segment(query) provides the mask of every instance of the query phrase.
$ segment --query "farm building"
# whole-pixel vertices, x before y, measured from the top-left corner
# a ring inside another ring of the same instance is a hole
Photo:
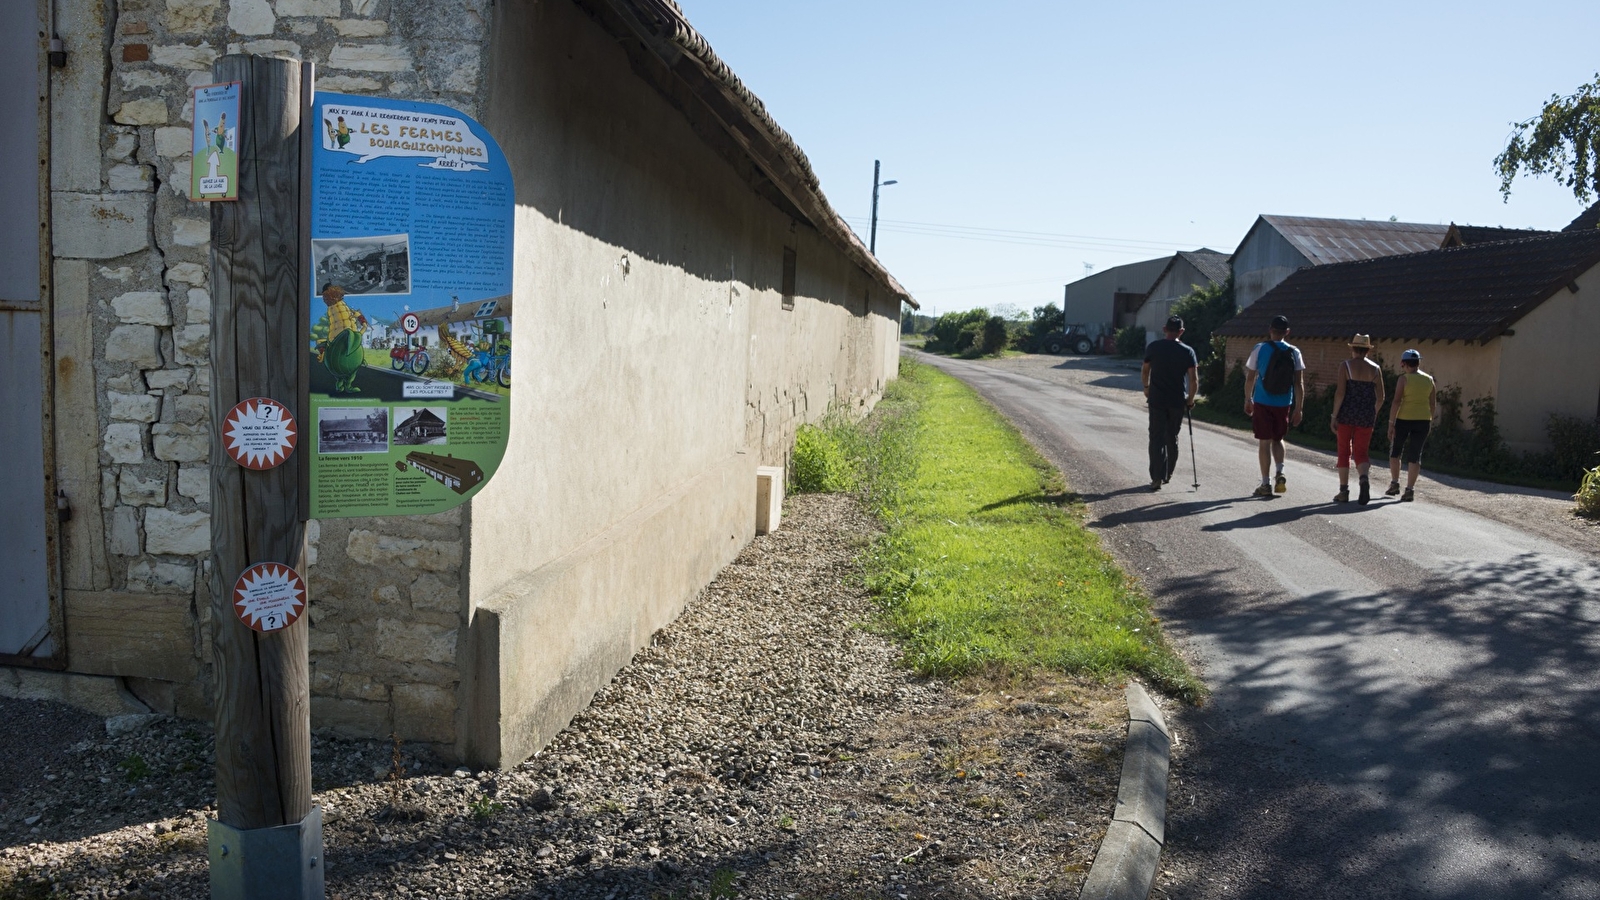
[[[1512,449],[1535,450],[1549,446],[1545,428],[1552,413],[1587,420],[1600,417],[1600,354],[1593,351],[1592,336],[1600,326],[1600,230],[1591,229],[1318,266],[1297,271],[1214,333],[1226,336],[1228,367],[1240,364],[1257,341],[1264,339],[1270,318],[1285,314],[1291,323],[1290,339],[1304,354],[1308,375],[1319,385],[1329,385],[1348,354],[1347,343],[1355,332],[1371,334],[1375,347],[1373,358],[1396,369],[1401,351],[1413,346],[1423,354],[1423,368],[1434,375],[1440,388],[1460,387],[1463,401],[1493,396],[1503,437]]]
[[[1170,261],[1170,256],[1107,268],[1065,285],[1063,307],[1066,323],[1096,326],[1105,332],[1133,324],[1134,318],[1156,278]]]
[[[1270,215],[1260,215],[1233,253],[1231,265],[1237,303],[1245,309],[1298,269],[1336,263],[1437,249],[1443,245],[1450,226],[1411,223]]]
[[[0,15],[8,156],[43,163],[4,167],[0,195],[16,219],[46,226],[6,230],[0,270],[8,345],[5,411],[20,428],[7,443],[6,604],[0,607],[0,693],[66,700],[106,712],[150,709],[203,719],[211,715],[213,604],[209,584],[211,418],[209,212],[186,196],[192,162],[190,86],[209,83],[219,53],[285,56],[315,62],[320,90],[444,103],[482,121],[506,151],[516,186],[515,300],[530,351],[518,356],[509,451],[494,477],[466,506],[431,516],[313,522],[309,625],[312,726],[365,737],[396,736],[481,765],[510,765],[534,753],[754,536],[758,466],[783,466],[797,427],[837,408],[864,414],[897,372],[899,312],[908,295],[833,210],[801,151],[668,0],[465,0],[115,3],[105,0],[7,3]],[[326,276],[385,291],[410,277],[398,249],[380,258],[326,260]],[[425,310],[426,349],[510,311]],[[417,452],[414,464],[452,479],[458,460]],[[46,37],[55,31],[66,51],[53,66]],[[352,423],[339,436],[369,441]]]
[[[1159,339],[1161,330],[1177,301],[1197,290],[1226,282],[1229,275],[1229,254],[1203,248],[1195,251],[1181,251],[1172,257],[1151,287],[1147,297],[1136,313],[1134,324],[1144,328],[1147,342]]]

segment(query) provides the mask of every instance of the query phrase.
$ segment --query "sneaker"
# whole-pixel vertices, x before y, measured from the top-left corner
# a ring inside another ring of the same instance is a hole
[[[1406,488],[1400,498],[1400,502],[1412,502],[1414,499],[1414,493],[1412,488]]]
[[[1153,492],[1161,490],[1163,482],[1159,480],[1153,480],[1151,484],[1151,491]]]
[[[1287,489],[1286,478],[1281,472],[1276,477],[1274,489],[1276,493],[1285,493]]]
[[[1343,485],[1333,498],[1333,503],[1344,503],[1349,501],[1350,497],[1349,488]]]
[[[1369,481],[1365,478],[1362,478],[1359,483],[1359,493],[1357,503],[1363,505],[1368,504],[1371,498],[1370,487]]]
[[[1400,494],[1401,490],[1400,485],[1398,481],[1392,481],[1385,492],[1385,496],[1396,496]]]
[[[1253,496],[1271,498],[1273,495],[1273,491],[1272,487],[1266,484],[1262,484],[1257,487],[1253,493]]]

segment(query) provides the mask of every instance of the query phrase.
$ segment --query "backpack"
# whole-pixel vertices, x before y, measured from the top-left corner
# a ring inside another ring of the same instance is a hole
[[[1295,369],[1293,352],[1274,343],[1267,344],[1272,348],[1272,354],[1263,370],[1261,383],[1264,390],[1269,394],[1280,395],[1292,392],[1295,382]]]

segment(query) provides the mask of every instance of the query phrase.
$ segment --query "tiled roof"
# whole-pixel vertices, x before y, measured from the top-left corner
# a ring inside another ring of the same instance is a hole
[[[1459,237],[1459,244],[1475,244],[1543,236],[1556,233],[1550,231],[1530,229],[1519,229],[1491,226],[1480,226],[1452,224],[1450,228],[1453,237]],[[1456,245],[1454,241],[1447,239],[1446,246]]]
[[[1260,219],[1269,224],[1300,251],[1313,266],[1437,249],[1442,246],[1449,229],[1448,225],[1270,215],[1262,215]]]
[[[1332,337],[1358,332],[1369,333],[1376,339],[1489,340],[1600,262],[1600,228],[1503,242],[1479,244],[1298,270],[1216,332],[1237,337],[1264,334],[1272,316],[1288,316],[1293,336]]]
[[[1562,230],[1566,231],[1591,230],[1600,227],[1600,202],[1596,202],[1577,217]]]
[[[1204,248],[1194,251],[1180,251],[1177,255],[1184,258],[1214,283],[1220,284],[1226,281],[1231,273],[1229,262],[1232,254],[1222,253]]]
[[[752,180],[763,190],[770,188],[885,289],[916,309],[918,305],[831,206],[804,152],[776,122],[758,97],[745,85],[692,26],[675,0],[577,0],[580,6],[593,14],[634,55],[633,41],[654,59],[636,59],[636,72],[687,114],[692,127],[722,130],[717,146],[736,148],[760,174]],[[685,109],[685,97],[696,98],[704,110]]]

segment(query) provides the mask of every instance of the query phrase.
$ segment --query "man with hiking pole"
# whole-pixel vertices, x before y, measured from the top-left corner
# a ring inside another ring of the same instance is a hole
[[[1162,338],[1147,345],[1141,375],[1149,413],[1149,459],[1152,491],[1158,491],[1169,481],[1179,462],[1179,439],[1185,414],[1195,401],[1198,388],[1197,359],[1193,349],[1179,340],[1185,328],[1181,317],[1171,316],[1164,325]]]
[[[1262,483],[1253,491],[1254,496],[1270,498],[1276,493],[1284,493],[1287,489],[1284,467],[1285,452],[1283,441],[1289,427],[1301,423],[1305,398],[1304,362],[1300,350],[1286,342],[1290,324],[1285,316],[1274,316],[1269,325],[1269,339],[1256,345],[1245,360],[1246,378],[1244,411],[1252,420],[1253,431],[1259,443],[1258,456]],[[1269,477],[1273,463],[1277,465],[1275,483]]]

